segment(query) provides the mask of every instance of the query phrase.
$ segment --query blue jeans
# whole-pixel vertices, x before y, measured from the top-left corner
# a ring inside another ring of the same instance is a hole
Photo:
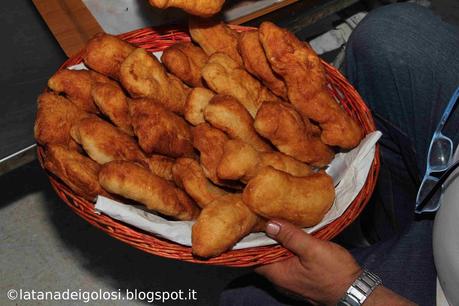
[[[432,218],[415,219],[413,212],[416,194],[425,169],[427,153],[431,138],[447,102],[459,83],[459,58],[456,53],[459,49],[459,33],[458,29],[444,23],[427,9],[411,4],[401,4],[382,8],[369,15],[358,27],[349,42],[346,60],[346,74],[372,110],[378,126],[384,135],[381,144],[382,167],[373,201],[367,211],[373,209],[378,215],[373,216],[375,232],[380,241],[368,248],[356,249],[350,251],[362,265],[380,275],[387,287],[421,305],[434,305],[435,297],[435,271],[432,252]],[[459,122],[459,112],[455,110],[447,125],[446,135],[451,136],[454,143],[458,143],[459,133],[455,132]],[[387,218],[380,218],[385,213]]]
[[[378,241],[369,247],[350,250],[360,264],[379,275],[385,286],[421,305],[435,305],[436,274],[432,254],[432,218],[416,219],[413,212],[417,189],[424,172],[427,152],[431,137],[446,104],[459,82],[459,30],[443,22],[429,10],[419,6],[405,3],[386,6],[371,12],[354,31],[347,45],[345,74],[372,110],[378,127],[384,135],[380,142],[382,163],[381,170],[374,196],[362,216]],[[303,305],[280,294],[268,283],[252,273],[244,279],[237,280],[221,295],[221,305]],[[459,111],[455,111],[449,121],[446,134],[457,144],[459,139],[459,133],[455,133],[455,123],[459,123]]]

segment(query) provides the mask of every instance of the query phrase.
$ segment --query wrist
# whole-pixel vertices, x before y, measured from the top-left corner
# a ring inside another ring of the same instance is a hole
[[[362,272],[348,288],[345,293],[339,301],[337,305],[340,306],[361,306],[373,292],[376,288],[382,284],[381,279],[376,275],[364,269]]]

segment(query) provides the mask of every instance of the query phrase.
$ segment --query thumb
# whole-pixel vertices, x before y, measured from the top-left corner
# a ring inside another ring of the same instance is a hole
[[[280,220],[270,220],[266,226],[266,231],[267,235],[276,240],[286,248],[296,255],[302,257],[307,257],[312,244],[317,240],[313,237],[294,225],[288,222]]]

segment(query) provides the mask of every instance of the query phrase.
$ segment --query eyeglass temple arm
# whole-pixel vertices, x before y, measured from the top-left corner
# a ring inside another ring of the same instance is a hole
[[[446,180],[452,173],[455,169],[459,167],[459,161],[457,161],[451,165],[440,178],[426,196],[416,207],[415,211],[418,213],[422,213],[422,210],[424,207],[433,196],[437,190],[441,187]]]
[[[448,103],[446,108],[443,114],[435,132],[440,132],[443,128],[445,124],[451,113],[451,112],[455,105],[458,100],[459,94],[459,86],[455,91]]]

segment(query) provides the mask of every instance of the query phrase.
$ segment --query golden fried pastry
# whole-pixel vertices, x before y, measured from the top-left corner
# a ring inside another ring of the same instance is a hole
[[[223,155],[217,168],[217,174],[219,178],[230,180],[240,180],[246,183],[251,179],[264,167],[270,166],[276,169],[290,174],[294,176],[306,176],[313,173],[312,169],[308,165],[280,152],[259,152],[252,146],[239,140],[230,140],[225,143]]]
[[[246,71],[243,67],[233,60],[227,55],[223,53],[215,53],[209,58],[208,62],[202,71],[202,76],[205,80],[210,88],[216,92],[223,95],[229,95],[235,97],[248,111],[252,117],[255,117],[257,110],[264,101],[281,101],[278,97],[273,94],[257,80]]]
[[[121,63],[127,58],[129,54],[135,50],[135,47],[124,41],[114,36],[104,33],[100,33],[96,35],[87,43],[83,57],[85,65],[98,72],[111,78],[118,80],[119,76]]]
[[[224,183],[217,175],[217,168],[223,153],[224,145],[229,139],[226,134],[218,129],[212,127],[206,123],[202,123],[193,128],[192,127],[193,145],[200,153],[200,162],[206,177],[210,179],[214,183],[218,185],[223,185]]]
[[[346,149],[352,148],[358,145],[363,136],[363,132],[356,121],[349,116],[332,97],[327,87],[324,68],[319,58],[311,48],[299,40],[291,33],[269,22],[263,22],[259,29],[259,37],[273,70],[283,77],[287,85],[289,99],[301,114],[319,123],[322,130],[321,138],[324,143]]]
[[[76,70],[62,69],[55,73],[48,81],[48,87],[58,93],[62,93],[73,103],[78,107],[85,111],[93,113],[97,113],[98,109],[94,103],[91,93],[93,82],[93,80],[88,70]]]
[[[247,31],[240,34],[238,44],[238,48],[244,63],[245,68],[253,75],[259,79],[268,88],[276,95],[287,101],[287,88],[282,78],[278,75],[274,73],[267,59],[262,46],[259,40],[258,33],[258,29],[253,31]]]
[[[38,143],[43,145],[48,144],[61,144],[67,146],[71,143],[70,130],[73,124],[84,118],[91,116],[90,114],[80,109],[64,97],[51,92],[42,93],[38,98],[38,109],[36,115],[36,119],[34,127],[34,132],[35,138]]]
[[[260,169],[264,167],[270,166],[276,169],[287,173],[291,175],[300,177],[307,176],[314,173],[310,166],[280,152],[266,152],[264,153],[260,153],[260,161],[257,165],[258,168],[256,172]]]
[[[92,201],[99,195],[110,196],[103,190],[98,181],[98,174],[101,166],[94,161],[82,155],[76,151],[67,148],[61,145],[51,144],[46,146],[44,165],[44,167],[58,177],[77,194],[90,201]]]
[[[100,73],[93,70],[86,70],[84,71],[88,71],[90,76],[92,80],[93,86],[95,83],[99,83],[110,84],[114,86],[120,87],[119,83],[116,81]]]
[[[199,44],[206,54],[210,56],[218,52],[226,54],[239,65],[243,65],[242,59],[238,50],[238,33],[230,28],[224,23],[215,19],[200,19],[196,18],[194,19],[190,19],[189,26],[189,31],[193,41]]]
[[[309,133],[313,136],[320,137],[320,136],[322,132],[319,126],[315,123],[310,121],[307,117],[303,116],[303,118],[305,122],[305,124],[308,122],[310,122],[309,126],[308,124],[307,126]]]
[[[268,219],[277,218],[285,220],[302,227],[310,227],[315,225],[321,221],[326,213],[332,205],[335,197],[335,192],[332,178],[323,172],[316,173],[305,177],[296,177],[282,171],[276,170],[270,167],[265,167],[252,179],[249,182],[243,192],[243,200],[246,205],[256,213]]]
[[[139,141],[140,146],[145,152],[150,153],[154,152],[173,157],[188,156],[193,154],[192,136],[189,126],[184,119],[170,111],[154,100],[150,99],[132,99],[129,105],[129,108],[135,134]]]
[[[186,100],[184,110],[184,116],[187,121],[193,125],[197,125],[205,122],[203,113],[205,108],[213,97],[215,96],[215,93],[205,88],[199,87],[195,87],[197,88],[192,89]]]
[[[151,155],[147,160],[148,165],[151,172],[152,172],[156,175],[167,180],[172,181],[174,180],[173,173],[173,167],[175,163],[175,159],[166,156],[160,155]]]
[[[178,158],[172,168],[174,181],[179,187],[183,188],[190,197],[194,199],[198,206],[202,208],[206,207],[214,200],[223,195],[227,194],[227,192],[212,184],[205,175],[203,170],[198,161],[190,158]]]
[[[325,166],[333,159],[334,155],[333,151],[318,138],[312,135],[309,128],[307,126],[311,124],[297,112],[291,104],[283,102],[265,102],[260,108],[255,119],[254,127],[258,133],[268,139],[282,152],[299,160],[313,165],[319,167]]]
[[[217,256],[234,246],[238,241],[250,233],[254,227],[259,221],[259,217],[250,210],[242,201],[240,194],[228,194],[228,195],[220,197],[203,209],[201,213],[192,228],[192,251],[195,255],[206,258]]]
[[[108,191],[136,201],[144,205],[149,209],[170,217],[180,220],[192,220],[196,218],[199,213],[199,209],[185,193],[171,183],[152,173],[147,169],[135,163],[126,161],[114,161],[103,165],[99,173],[99,181],[103,188]]]
[[[221,10],[222,5],[224,4],[225,0],[172,0],[148,0],[151,5],[161,9],[169,8],[170,7],[174,7],[182,9],[188,13],[194,15],[198,16],[207,17],[211,16],[217,13]]]
[[[256,132],[253,126],[254,121],[248,112],[238,100],[231,96],[217,95],[213,97],[204,111],[204,116],[205,120],[215,127],[223,131],[233,139],[239,139],[253,146],[257,150],[263,152],[268,152],[272,151],[271,146],[260,137]]]
[[[167,73],[165,69],[159,61],[152,55],[143,49],[137,49],[131,53],[121,65],[120,74],[120,80],[123,86],[130,94],[134,98],[153,98],[158,102],[171,111],[182,114],[185,102],[189,89],[176,77]]]
[[[109,83],[97,83],[93,85],[91,93],[95,103],[103,114],[107,116],[111,121],[115,125],[123,131],[132,136],[134,135],[130,118],[128,104],[128,99],[120,87]]]
[[[263,232],[265,231],[266,227],[267,220],[264,218],[258,215],[257,214],[258,219],[256,224],[255,225],[252,229],[251,231],[252,233]]]
[[[73,139],[80,144],[89,156],[99,164],[103,164],[115,160],[122,160],[135,161],[141,163],[145,163],[145,156],[138,145],[134,138],[128,135],[119,129],[107,122],[99,118],[94,117],[81,120],[72,127],[70,133]]]
[[[188,85],[194,87],[202,87],[203,85],[201,77],[201,71],[208,59],[207,54],[199,47],[190,42],[180,42],[182,43],[177,43],[165,49],[161,57],[161,61],[168,70],[170,72]]]

